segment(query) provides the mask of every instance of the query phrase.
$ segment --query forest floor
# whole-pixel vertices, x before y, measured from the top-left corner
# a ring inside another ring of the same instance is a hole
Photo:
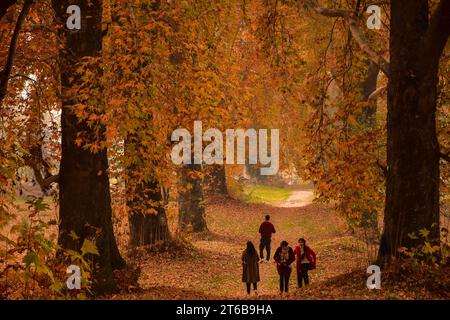
[[[266,186],[251,186],[250,196],[242,200],[219,196],[208,197],[206,204],[206,219],[209,230],[182,241],[176,240],[156,246],[149,246],[122,253],[129,264],[136,267],[121,271],[118,275],[121,294],[100,297],[100,299],[302,299],[450,299],[450,269],[449,265],[438,270],[399,270],[382,273],[381,290],[370,290],[366,287],[368,260],[367,250],[361,241],[349,233],[345,220],[333,210],[331,205],[313,202],[314,196],[312,186],[306,185],[299,187],[271,189]],[[317,254],[317,269],[310,272],[311,286],[298,290],[296,272],[292,273],[290,284],[290,294],[280,297],[278,287],[278,276],[275,263],[271,261],[260,264],[261,282],[258,283],[258,296],[252,295],[248,297],[241,279],[242,273],[241,256],[248,240],[259,246],[259,238],[258,229],[266,214],[270,214],[277,231],[272,238],[272,255],[282,240],[287,240],[291,246],[295,246],[299,237],[303,237]],[[46,214],[46,219],[57,221],[57,208],[51,204]],[[51,229],[51,238],[56,238],[57,231],[56,227]],[[25,200],[18,200],[18,205],[25,206]],[[47,202],[52,203],[50,197]]]
[[[348,234],[345,222],[328,204],[312,203],[312,190],[294,190],[287,200],[273,205],[241,201],[226,197],[214,197],[208,199],[206,215],[209,230],[190,239],[186,244],[171,244],[161,252],[154,249],[143,249],[128,256],[131,261],[138,265],[141,271],[138,289],[133,288],[127,293],[107,297],[107,299],[344,299],[413,299],[442,298],[441,293],[448,299],[449,283],[437,287],[434,294],[428,285],[410,287],[408,278],[404,281],[405,285],[388,285],[380,290],[369,290],[366,286],[367,255],[354,237]],[[292,273],[290,285],[291,291],[288,295],[280,296],[278,288],[278,276],[275,263],[271,261],[260,264],[261,282],[258,283],[258,297],[253,294],[249,297],[245,294],[245,286],[241,281],[242,270],[241,255],[248,240],[252,240],[257,249],[259,244],[258,228],[265,214],[269,214],[277,232],[272,237],[272,255],[282,240],[287,240],[291,246],[295,246],[298,238],[303,237],[316,252],[318,262],[317,269],[310,272],[311,285],[305,289],[297,289],[297,275]]]

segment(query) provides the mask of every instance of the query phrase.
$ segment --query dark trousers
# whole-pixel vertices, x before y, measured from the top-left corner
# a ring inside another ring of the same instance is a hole
[[[260,258],[263,259],[264,259],[264,248],[266,249],[267,253],[266,260],[269,261],[270,259],[271,243],[271,239],[269,238],[261,238],[260,240],[260,244],[259,248],[260,252]]]
[[[280,292],[288,292],[289,287],[289,283],[290,273],[283,273],[281,274],[280,275],[279,284],[280,288]]]
[[[302,288],[302,283],[304,280],[305,286],[309,284],[309,280],[308,271],[310,267],[310,264],[308,263],[301,265],[301,269],[297,274],[298,288]]]
[[[251,283],[246,283],[246,286],[247,294],[250,294],[251,287]],[[257,282],[253,283],[253,289],[256,290],[257,290],[257,283],[255,283]]]

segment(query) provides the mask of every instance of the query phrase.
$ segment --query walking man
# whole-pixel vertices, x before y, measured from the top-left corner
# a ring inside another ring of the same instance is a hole
[[[271,241],[271,237],[274,232],[275,234],[275,229],[273,224],[269,221],[270,219],[270,215],[266,215],[265,217],[265,221],[260,225],[259,232],[261,235],[259,250],[260,248],[260,254],[261,262],[265,261],[264,260],[264,247],[266,250],[266,254],[267,252],[266,259],[268,261],[270,261]]]

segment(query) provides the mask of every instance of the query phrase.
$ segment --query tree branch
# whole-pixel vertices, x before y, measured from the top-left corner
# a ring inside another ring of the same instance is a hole
[[[1,105],[5,96],[6,96],[8,83],[9,81],[9,77],[11,73],[14,62],[18,40],[21,28],[28,13],[30,8],[33,3],[33,0],[25,0],[24,4],[17,20],[13,34],[10,42],[8,54],[5,66],[0,72],[0,105]]]
[[[319,5],[317,0],[302,0],[306,5],[317,13],[329,17],[339,17],[345,19],[349,25],[350,32],[362,51],[366,53],[369,59],[375,63],[385,75],[389,77],[389,62],[381,55],[374,51],[371,47],[367,42],[358,24],[359,20],[354,14],[352,10],[339,8],[335,9],[324,8]]]
[[[29,153],[23,156],[24,164],[32,169],[35,177],[36,182],[38,183],[42,191],[45,192],[50,186],[54,182],[58,182],[59,178],[59,174],[53,175],[50,172],[50,167],[44,159],[42,152],[41,145],[40,143],[30,147]]]
[[[353,12],[352,10],[339,8],[326,8],[319,6],[317,0],[304,0],[303,2],[310,8],[314,10],[317,13],[324,16],[331,17],[339,17],[347,19]]]
[[[44,178],[43,184],[44,188],[47,188],[52,184],[50,183],[59,182],[59,174],[57,174],[46,178],[45,180]]]
[[[424,43],[422,56],[425,63],[429,63],[430,61],[435,62],[438,64],[448,39],[450,35],[450,0],[441,0],[432,16],[430,20],[430,24],[424,38]]]
[[[40,187],[43,192],[45,192],[50,186],[53,182],[58,182],[59,178],[59,174],[49,176],[45,178],[42,175],[39,169],[36,164],[37,163],[32,162],[28,162],[27,165],[31,167],[35,176],[36,180]]]
[[[386,5],[390,5],[390,0],[386,0],[382,1],[373,1],[368,3],[364,6],[364,10],[366,10],[369,6],[374,5],[381,6]]]
[[[386,91],[387,87],[385,86],[381,86],[383,87],[378,88],[369,95],[368,99],[369,101],[372,100],[376,99],[382,94]]]
[[[367,42],[361,30],[358,25],[358,20],[354,17],[349,17],[348,19],[349,27],[353,37],[363,52],[365,52],[370,60],[374,63],[379,66],[380,70],[389,78],[389,62],[381,55],[374,51],[371,47]]]

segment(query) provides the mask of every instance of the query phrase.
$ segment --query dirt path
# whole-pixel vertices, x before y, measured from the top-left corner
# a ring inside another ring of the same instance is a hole
[[[241,255],[247,241],[251,239],[257,248],[259,244],[258,228],[265,214],[270,214],[277,231],[272,240],[272,254],[282,240],[286,240],[294,247],[299,237],[304,237],[312,248],[316,250],[318,257],[318,269],[311,273],[311,283],[319,283],[331,278],[350,271],[356,267],[351,261],[355,261],[351,246],[351,239],[344,235],[345,225],[341,218],[326,205],[314,203],[306,203],[305,193],[297,192],[287,201],[286,206],[296,204],[296,207],[276,207],[263,204],[247,203],[228,198],[216,198],[208,202],[206,215],[209,231],[192,238],[193,249],[170,253],[139,255],[136,262],[143,268],[139,282],[144,291],[112,297],[123,299],[241,299],[246,297],[244,285],[241,281]],[[258,290],[261,297],[276,296],[278,292],[278,276],[274,262],[265,262],[260,267],[261,279]],[[295,289],[296,277],[293,273],[291,280],[291,288]]]
[[[278,203],[277,206],[280,207],[288,208],[299,207],[303,207],[308,205],[311,204],[314,198],[314,192],[311,188],[311,190],[293,190],[291,194],[287,200],[283,202]]]

